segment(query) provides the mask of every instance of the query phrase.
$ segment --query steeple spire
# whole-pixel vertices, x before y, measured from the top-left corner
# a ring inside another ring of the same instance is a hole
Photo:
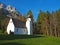
[[[31,15],[28,15],[28,18],[31,18]]]

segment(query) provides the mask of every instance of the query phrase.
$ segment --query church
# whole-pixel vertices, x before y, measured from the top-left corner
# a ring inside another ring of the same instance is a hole
[[[0,3],[0,9],[3,9],[3,7],[6,13],[6,10],[10,13],[8,14],[6,19],[3,20],[7,23],[5,23],[6,27],[5,25],[7,34],[11,34],[11,32],[14,34],[24,34],[31,35],[32,33],[32,22],[30,14],[29,16],[28,14],[27,18],[25,18],[23,22],[22,18],[19,20],[16,18],[21,17],[23,17],[17,12],[19,11],[15,10],[17,9],[11,6],[10,5],[6,6],[4,4]],[[13,17],[15,18],[12,18]]]
[[[7,34],[11,34],[12,31],[14,34],[21,34],[25,35],[23,34],[30,35],[32,34],[32,21],[30,16],[29,14],[26,20],[27,21],[17,20],[19,19],[7,18],[9,19],[7,27]]]

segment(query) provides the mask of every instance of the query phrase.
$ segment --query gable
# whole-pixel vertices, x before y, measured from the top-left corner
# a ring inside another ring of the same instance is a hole
[[[13,25],[14,27],[14,24],[12,20],[12,18],[11,18],[8,24],[8,26],[11,26],[11,29]]]

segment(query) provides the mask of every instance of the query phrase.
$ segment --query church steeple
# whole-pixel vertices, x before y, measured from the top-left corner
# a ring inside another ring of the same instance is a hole
[[[31,18],[31,15],[28,15],[28,18]]]
[[[31,15],[28,15],[27,17],[26,26],[28,33],[26,34],[31,35],[32,33],[32,26]]]

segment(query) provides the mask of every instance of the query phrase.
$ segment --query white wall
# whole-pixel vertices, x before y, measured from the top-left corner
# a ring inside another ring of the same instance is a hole
[[[26,24],[27,32],[28,30],[28,35],[31,35],[32,33],[32,23],[31,18],[27,18]]]
[[[7,27],[7,33],[10,34],[10,29],[12,33],[13,31],[14,33],[15,28],[12,20],[11,18],[10,20]]]
[[[14,34],[27,34],[27,32],[26,28],[15,28]]]

